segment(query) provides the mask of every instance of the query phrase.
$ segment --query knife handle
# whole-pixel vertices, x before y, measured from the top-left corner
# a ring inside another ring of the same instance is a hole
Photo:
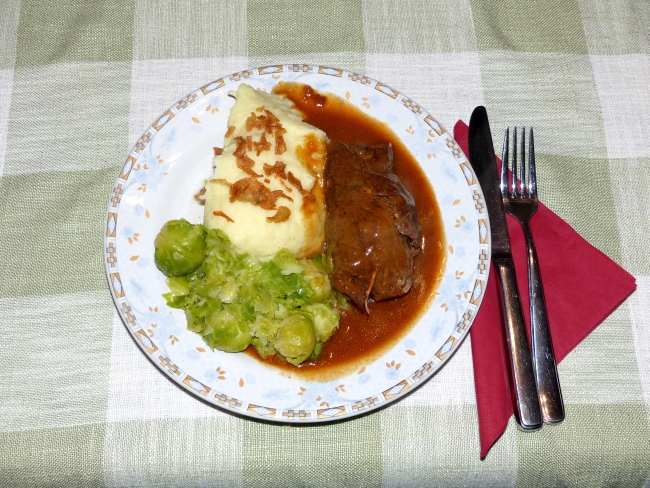
[[[543,422],[532,364],[530,349],[527,337],[518,290],[514,264],[511,257],[495,259],[499,271],[505,314],[506,335],[510,353],[510,364],[513,383],[515,416],[521,428],[526,431],[536,430],[542,427]]]
[[[536,378],[543,419],[544,423],[559,423],[565,418],[565,412],[555,357],[548,322],[548,317],[535,246],[529,225],[525,223],[524,228],[527,244],[529,283],[532,355],[532,360]]]

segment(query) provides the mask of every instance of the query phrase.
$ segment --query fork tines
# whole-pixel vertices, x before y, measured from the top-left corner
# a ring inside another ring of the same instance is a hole
[[[500,189],[504,197],[537,197],[534,145],[533,127],[529,128],[529,137],[528,166],[526,163],[525,156],[526,158],[525,144],[526,134],[525,127],[521,127],[521,143],[520,150],[521,160],[519,166],[517,159],[517,127],[514,127],[513,136],[512,166],[511,181],[508,183],[509,147],[509,127],[507,127],[505,132],[503,145]],[[517,184],[517,176],[519,168],[519,184]]]

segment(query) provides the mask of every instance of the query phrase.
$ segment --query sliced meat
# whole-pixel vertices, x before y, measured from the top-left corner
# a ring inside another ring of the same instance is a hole
[[[368,312],[368,302],[401,296],[411,289],[413,278],[413,257],[419,253],[421,246],[421,236],[413,198],[393,171],[393,154],[390,144],[374,146],[357,146],[351,148],[337,140],[328,144],[325,177],[327,213],[326,228],[326,245],[333,262],[332,284],[337,290],[348,295],[359,308]]]

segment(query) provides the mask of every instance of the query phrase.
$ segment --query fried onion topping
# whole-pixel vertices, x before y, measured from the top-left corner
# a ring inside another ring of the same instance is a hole
[[[290,218],[291,213],[290,209],[285,206],[280,206],[277,211],[275,215],[266,218],[267,222],[280,223],[285,222]]]
[[[255,147],[256,155],[258,156],[264,151],[270,150],[271,146],[271,143],[266,140],[266,134],[262,133],[261,137],[259,142],[254,142],[251,144]]]
[[[206,189],[204,186],[198,193],[194,195],[194,199],[198,201],[201,205],[204,205],[205,203],[205,199],[201,197],[206,193]]]
[[[283,179],[287,179],[287,176],[285,172],[286,164],[280,161],[276,161],[274,165],[272,166],[268,164],[264,164],[263,168],[265,175],[269,176],[273,174]]]
[[[275,202],[279,198],[285,198],[293,202],[293,199],[288,196],[281,190],[270,191],[263,183],[252,177],[240,179],[230,186],[230,203],[236,200],[244,202],[248,202],[261,207],[266,210],[276,210]]]
[[[218,216],[220,216],[224,218],[229,222],[234,223],[235,221],[222,211],[213,211],[213,215]]]
[[[250,158],[244,154],[243,156],[237,158],[237,166],[241,169],[247,174],[254,177],[260,177],[263,175],[256,173],[253,169],[255,162]]]

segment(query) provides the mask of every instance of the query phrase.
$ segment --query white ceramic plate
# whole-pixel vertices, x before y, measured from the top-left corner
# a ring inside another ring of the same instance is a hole
[[[243,71],[218,79],[194,91],[170,107],[143,134],[129,154],[117,178],[109,200],[105,232],[105,262],[111,292],[119,314],[145,355],[166,375],[193,394],[222,409],[257,418],[296,423],[319,422],[349,417],[386,405],[423,383],[444,365],[467,334],[483,297],[490,261],[489,226],[482,193],[468,161],[450,134],[415,101],[383,84],[365,76],[337,69],[308,65],[278,65]],[[290,376],[247,355],[211,351],[197,334],[188,331],[182,310],[169,309],[161,295],[167,291],[164,277],[153,263],[153,241],[164,222],[181,216],[194,223],[202,222],[203,208],[192,197],[212,174],[213,146],[222,146],[230,107],[235,103],[228,93],[243,82],[268,91],[280,81],[298,81],[345,98],[379,120],[387,122],[421,164],[434,189],[442,214],[448,246],[446,271],[436,297],[426,313],[405,337],[382,357],[347,375],[325,383]]]

